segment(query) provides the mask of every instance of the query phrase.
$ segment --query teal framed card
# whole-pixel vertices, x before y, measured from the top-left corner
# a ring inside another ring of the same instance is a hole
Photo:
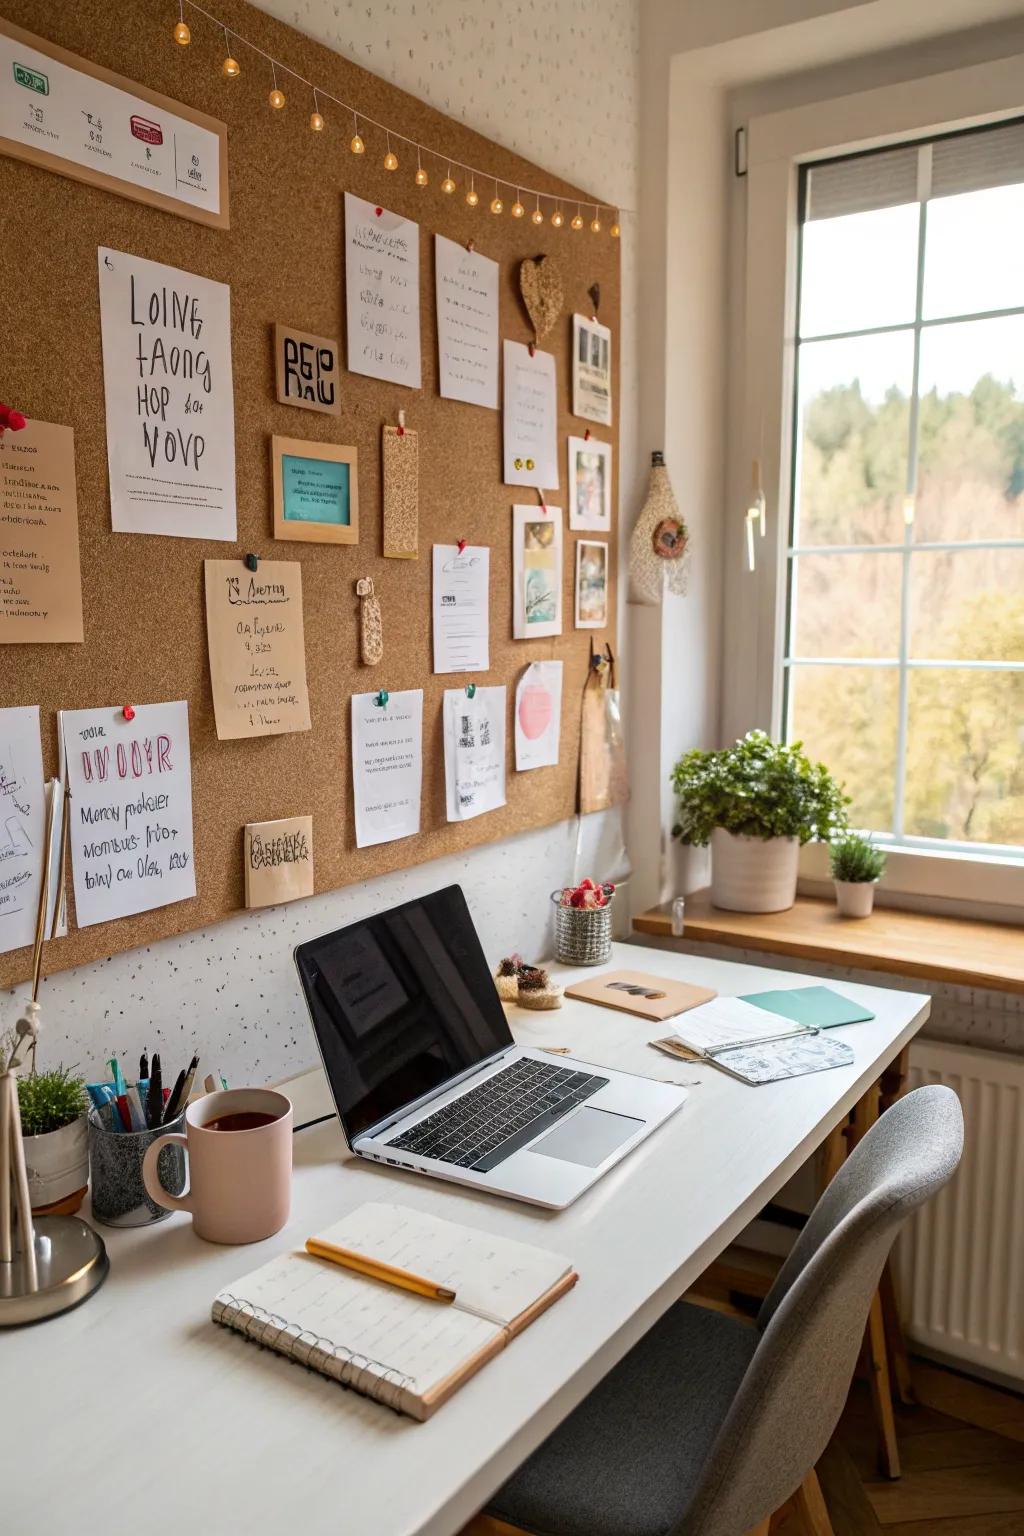
[[[274,514],[274,538],[281,540],[354,544],[359,542],[357,448],[320,442],[275,436],[272,440]]]

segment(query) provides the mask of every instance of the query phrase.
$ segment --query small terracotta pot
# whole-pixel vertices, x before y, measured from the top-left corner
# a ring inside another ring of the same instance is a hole
[[[848,881],[834,880],[834,884],[838,914],[846,918],[867,918],[872,914],[876,881]]]

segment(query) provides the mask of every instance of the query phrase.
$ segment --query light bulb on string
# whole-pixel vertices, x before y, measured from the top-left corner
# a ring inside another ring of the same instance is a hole
[[[444,179],[441,184],[441,190],[444,194],[449,195],[453,194],[456,189],[456,183],[451,175],[451,167],[449,165]]]
[[[285,104],[285,94],[278,88],[276,80],[276,67],[272,60],[272,65],[273,87],[268,98],[270,106],[275,110],[281,110]]]
[[[531,222],[535,225],[541,225],[544,221],[544,215],[541,209],[538,196],[535,208],[531,214]]]
[[[504,206],[502,200],[499,194],[497,181],[494,182],[494,197],[490,203],[490,210],[493,215],[501,215]]]
[[[511,211],[512,216],[517,219],[521,219],[525,214],[525,208],[520,199],[520,192],[517,188],[516,200],[512,206]]]
[[[354,130],[352,139],[350,141],[350,149],[353,154],[360,155],[365,152],[365,144],[359,132],[358,117],[353,113],[353,124]]]
[[[390,136],[388,133],[387,138],[387,149],[383,163],[384,169],[390,172],[397,170],[398,166],[398,158],[391,149],[390,144]]]
[[[417,169],[415,175],[415,184],[420,187],[428,186],[429,178],[427,171],[423,168],[421,158],[421,149],[417,145]]]
[[[225,26],[224,35],[226,55],[222,65],[222,72],[226,78],[237,78],[241,72],[240,65],[231,53],[229,36]]]
[[[595,205],[594,217],[590,225],[591,232],[595,234],[600,233],[602,227],[599,216],[599,210]]]
[[[612,238],[619,238],[621,234],[620,224],[617,221],[612,223],[609,229],[609,233]]]
[[[479,202],[479,195],[475,189],[475,178],[471,173],[471,185],[469,190],[466,194],[465,202],[471,207],[475,208]]]
[[[188,46],[191,39],[190,30],[184,19],[183,10],[184,0],[179,0],[179,19],[173,30],[173,37],[175,42],[182,47]]]
[[[561,228],[564,223],[564,215],[561,209],[556,208],[551,217],[551,222],[554,228]]]
[[[319,111],[317,93],[314,88],[314,110],[310,117],[309,123],[310,129],[314,132],[319,132],[323,131],[325,124],[324,118]]]
[[[574,231],[581,230],[584,226],[584,221],[578,204],[576,213],[570,221],[570,228]]]

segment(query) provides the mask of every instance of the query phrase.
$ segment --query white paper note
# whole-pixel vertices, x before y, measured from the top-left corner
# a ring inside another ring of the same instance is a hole
[[[554,355],[536,348],[532,358],[528,346],[506,339],[503,344],[504,372],[503,428],[504,432],[504,483],[511,485],[525,485],[543,489],[559,489],[559,474],[556,449],[556,372]]]
[[[345,201],[348,364],[349,371],[419,389],[421,384],[419,269],[419,224],[346,192]]]
[[[436,293],[439,365],[439,389],[441,396],[496,409],[498,404],[498,363],[499,263],[437,233],[435,239]]]
[[[187,701],[135,706],[133,719],[126,720],[121,707],[64,711],[63,717],[71,803],[70,832],[77,924],[82,927],[168,905],[195,896],[190,749]]]
[[[233,541],[236,537],[234,422],[230,337],[230,291],[228,285],[102,246],[98,252],[108,465],[113,531]]]
[[[738,1045],[756,1043],[807,1032],[803,1027],[777,1015],[771,1014],[739,997],[721,995],[684,1013],[673,1026],[674,1032],[687,1046],[696,1051],[711,1052]]]
[[[489,547],[468,545],[460,552],[457,545],[434,545],[433,549],[433,653],[435,673],[451,673],[469,671],[487,671],[489,667]]]
[[[517,772],[556,765],[559,757],[560,727],[563,662],[551,660],[535,662],[526,668],[517,684],[515,706],[515,751]]]
[[[371,846],[413,835],[420,831],[422,764],[422,689],[390,693],[385,704],[378,704],[378,693],[353,694],[351,701],[352,721],[352,759],[356,839],[357,847]]]
[[[464,688],[445,690],[443,714],[447,812],[449,822],[470,819],[505,804],[505,730],[506,688],[502,687],[477,688],[471,699]]]
[[[45,832],[45,791],[37,705],[0,709],[0,954],[31,944],[35,935]]]
[[[513,635],[516,640],[550,637],[562,634],[562,510],[548,505],[544,508],[518,504],[513,509]]]

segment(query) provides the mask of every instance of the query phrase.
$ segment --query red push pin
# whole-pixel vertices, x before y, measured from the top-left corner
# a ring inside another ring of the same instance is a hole
[[[591,432],[589,428],[586,428],[584,434],[584,440],[588,442],[591,436]]]
[[[375,213],[378,218],[382,216],[383,209],[380,205],[375,208]]]
[[[0,437],[2,437],[5,430],[10,429],[13,433],[24,429],[27,423],[26,417],[19,411],[0,402]]]
[[[472,254],[475,250],[475,240],[471,237],[467,242],[466,248],[467,252]]]
[[[536,352],[536,342],[532,342],[528,344],[528,349],[530,357],[533,358]]]
[[[132,705],[127,704],[123,706],[122,713],[124,719],[129,722],[134,719],[136,711]]]
[[[467,541],[463,538],[458,539],[458,551],[460,555],[464,553]]]

